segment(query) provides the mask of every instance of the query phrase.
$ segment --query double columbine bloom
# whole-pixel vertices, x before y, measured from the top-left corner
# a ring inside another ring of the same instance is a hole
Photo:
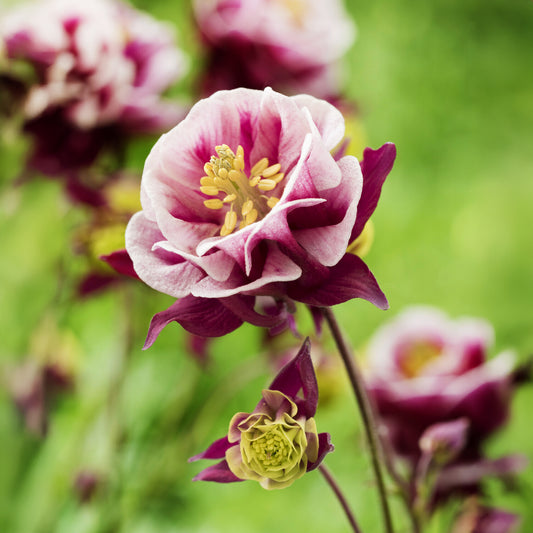
[[[18,7],[0,19],[0,60],[3,50],[6,68],[4,79],[20,80],[25,90],[22,113],[25,120],[24,129],[35,139],[30,167],[49,175],[62,174],[91,165],[102,150],[115,146],[122,136],[140,133],[160,133],[184,116],[182,108],[161,100],[161,94],[185,72],[185,58],[175,45],[172,34],[168,27],[118,1],[112,0],[92,0],[88,2],[73,2],[69,0],[43,0]],[[21,77],[16,67],[20,63],[27,64],[33,76]]]
[[[206,71],[202,81],[203,90],[210,94],[217,90],[241,87],[260,89],[270,86],[281,92],[292,94],[306,93],[325,98],[339,95],[338,76],[335,62],[348,50],[354,39],[354,25],[344,9],[340,0],[247,0],[195,0],[193,4],[196,22],[204,43],[207,57]]]
[[[313,417],[316,411],[318,400],[318,389],[310,354],[310,344],[307,339],[294,359],[281,370],[268,389],[263,390],[261,399],[252,413],[237,413],[231,420],[227,436],[215,441],[207,450],[191,459],[191,461],[202,459],[224,459],[218,464],[208,467],[196,476],[195,480],[212,481],[225,483],[248,480],[258,481],[264,489],[279,489],[287,487],[307,472],[317,468],[327,454],[333,450],[328,433],[317,433],[316,425]]]
[[[275,327],[286,320],[295,300],[314,306],[330,306],[356,297],[365,298],[381,308],[387,308],[386,299],[365,263],[356,255],[347,252],[348,246],[360,236],[377,203],[383,182],[391,168],[395,157],[395,146],[387,143],[377,151],[366,149],[362,163],[352,156],[343,156],[338,149],[344,135],[344,122],[341,114],[329,103],[304,95],[288,97],[270,90],[237,89],[232,91],[221,91],[195,105],[185,119],[156,143],[146,162],[141,185],[142,212],[133,215],[126,232],[126,247],[139,277],[155,289],[180,299],[152,320],[146,345],[151,345],[163,327],[175,320],[192,333],[205,336],[221,336],[237,328],[245,321],[262,327]],[[257,297],[263,297],[262,305],[268,312],[258,312]]]
[[[470,318],[451,320],[439,310],[427,307],[416,307],[407,310],[376,332],[368,347],[368,368],[367,384],[374,401],[381,422],[387,430],[388,439],[394,453],[407,460],[413,477],[419,476],[421,464],[439,469],[435,490],[438,496],[458,492],[476,492],[483,476],[511,474],[524,466],[523,458],[509,455],[492,461],[483,454],[483,442],[507,421],[513,390],[513,355],[507,351],[488,361],[487,357],[494,335],[491,325],[482,320]]]

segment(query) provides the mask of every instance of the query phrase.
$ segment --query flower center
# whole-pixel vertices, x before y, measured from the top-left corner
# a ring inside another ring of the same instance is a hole
[[[256,460],[266,469],[281,466],[287,462],[290,451],[290,445],[287,438],[279,428],[275,427],[252,442],[251,447],[254,453]]]
[[[200,179],[200,191],[207,196],[219,197],[210,199],[204,201],[204,205],[210,209],[218,210],[229,205],[220,233],[221,237],[231,234],[239,224],[238,229],[241,229],[264,217],[270,209],[275,206],[280,199],[274,196],[268,196],[262,193],[272,191],[284,178],[284,173],[280,172],[281,164],[270,165],[267,158],[260,159],[251,169],[249,178],[243,171],[244,167],[244,149],[239,144],[236,154],[226,145],[215,146],[216,156],[212,156],[209,162],[204,165],[204,171],[208,174]]]
[[[405,347],[400,356],[399,365],[404,375],[408,378],[414,378],[421,374],[424,368],[431,362],[439,357],[442,352],[442,346],[428,341],[417,341],[419,342],[414,342]]]

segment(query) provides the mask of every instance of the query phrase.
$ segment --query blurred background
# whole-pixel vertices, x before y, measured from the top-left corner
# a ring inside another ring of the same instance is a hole
[[[152,348],[141,351],[150,318],[174,300],[133,282],[81,298],[71,289],[87,268],[86,257],[77,253],[71,236],[88,220],[86,212],[69,204],[58,181],[41,179],[22,184],[16,181],[22,170],[27,143],[10,128],[0,126],[0,241],[2,246],[0,328],[1,336],[0,387],[0,531],[7,533],[130,533],[310,531],[346,532],[345,518],[318,473],[309,474],[287,490],[267,492],[254,482],[225,485],[190,482],[202,466],[186,461],[224,433],[234,412],[253,410],[260,390],[272,379],[261,330],[247,325],[209,345],[210,357],[205,369],[187,350],[187,338],[176,323],[166,328]],[[389,300],[391,310],[384,312],[359,299],[336,307],[337,317],[354,346],[362,350],[375,329],[410,304],[430,304],[453,316],[479,316],[492,322],[497,336],[492,355],[511,347],[521,362],[533,353],[533,86],[532,51],[533,3],[525,0],[449,1],[348,0],[345,4],[357,27],[357,39],[342,60],[344,94],[358,106],[358,129],[373,149],[390,140],[397,145],[398,156],[374,216],[375,241],[366,259]],[[339,390],[320,405],[316,418],[319,431],[329,431],[337,450],[326,459],[351,501],[363,531],[379,531],[380,521],[367,454],[353,454],[354,445],[364,447],[359,418],[347,389],[335,386]],[[195,102],[195,77],[202,68],[202,54],[189,3],[184,0],[136,0],[131,4],[172,25],[191,65],[188,75],[167,95],[191,103]],[[532,387],[525,385],[514,396],[510,424],[488,443],[488,455],[521,452],[533,460]],[[521,532],[533,532],[533,471],[530,465],[512,491],[494,480],[487,489],[496,505],[523,516]],[[59,391],[44,399],[33,387],[33,370],[26,360],[52,360],[61,372],[52,376]],[[139,173],[156,136],[131,142],[125,156],[126,168]],[[437,514],[427,531],[446,533],[452,508]],[[398,532],[409,530],[401,504],[392,500]],[[2,8],[18,3],[1,0]],[[13,398],[25,398],[17,407]]]

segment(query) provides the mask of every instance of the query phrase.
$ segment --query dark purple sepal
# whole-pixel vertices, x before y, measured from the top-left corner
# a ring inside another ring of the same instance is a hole
[[[203,470],[193,478],[193,481],[209,481],[221,483],[227,483],[244,481],[233,474],[230,469],[226,461],[225,460],[213,465],[208,467]]]
[[[193,334],[208,337],[216,337],[225,335],[235,330],[242,324],[243,320],[230,311],[227,307],[221,304],[220,300],[208,298],[200,298],[189,295],[178,300],[166,310],[156,314],[151,321],[143,350],[147,349],[154,343],[162,329],[173,321],[177,322],[188,331]]]
[[[322,333],[322,325],[324,320],[324,316],[321,308],[309,305],[308,308],[311,314],[315,328],[315,332],[318,337],[321,337]]]
[[[258,312],[254,309],[255,301],[255,296],[237,295],[218,299],[221,304],[229,310],[243,322],[247,322],[259,327],[274,328],[286,322],[286,309],[282,306],[278,306],[275,313],[271,309],[268,314],[263,314]],[[208,335],[211,336],[220,336],[218,335]]]
[[[381,290],[375,278],[361,258],[352,254],[346,254],[339,263],[330,269],[329,277],[318,286],[312,288],[300,286],[292,287],[289,294],[292,298],[305,304],[320,307],[325,307],[339,304],[354,298],[361,298],[370,302],[380,309],[388,309],[388,302],[384,294]]]
[[[188,459],[189,462],[192,462],[203,459],[221,459],[225,457],[225,453],[230,447],[235,446],[235,443],[230,443],[227,436],[225,436],[217,440],[210,445],[205,451],[198,454]]]
[[[377,150],[366,148],[363,153],[363,158],[361,162],[361,168],[363,176],[363,187],[361,197],[358,204],[356,221],[351,234],[350,242],[360,235],[366,223],[376,208],[381,192],[382,186],[387,176],[391,170],[396,156],[396,146],[392,143],[386,143]]]
[[[97,293],[106,289],[120,281],[118,277],[113,274],[104,274],[96,272],[90,272],[79,281],[77,288],[77,295],[83,298]]]
[[[140,279],[139,278],[133,267],[133,263],[126,249],[122,249],[111,253],[112,254],[104,255],[100,256],[100,259],[105,262],[114,269],[117,273],[122,274],[136,279]]]
[[[334,450],[334,446],[331,442],[331,438],[330,433],[324,432],[318,434],[319,446],[317,460],[314,462],[309,462],[307,466],[307,471],[311,471],[317,468],[321,463],[324,459],[326,455]]]
[[[307,338],[302,345],[297,355],[286,365],[281,370],[268,388],[271,390],[276,390],[281,392],[293,400],[298,400],[296,397],[299,391],[303,391],[304,400],[294,402],[302,409],[307,419],[314,416],[318,403],[318,387],[310,352],[311,346],[309,339]]]

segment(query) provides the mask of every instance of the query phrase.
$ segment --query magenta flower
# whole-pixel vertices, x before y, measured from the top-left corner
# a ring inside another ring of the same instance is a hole
[[[206,48],[207,65],[202,84],[207,95],[219,90],[241,87],[260,89],[270,86],[281,92],[292,94],[307,93],[324,99],[338,95],[338,73],[335,67],[336,61],[348,50],[354,39],[354,26],[339,0],[240,0],[195,0],[194,7],[196,21]]]
[[[270,90],[237,89],[232,91],[222,91],[196,104],[186,119],[158,141],[146,161],[141,187],[142,211],[133,216],[126,231],[126,247],[139,277],[151,287],[180,299],[166,311],[155,316],[148,335],[147,346],[151,345],[163,327],[175,320],[192,333],[203,336],[221,336],[237,328],[245,321],[259,326],[272,327],[286,320],[294,300],[315,306],[329,306],[357,297],[366,299],[381,308],[387,308],[386,299],[366,265],[358,256],[347,253],[347,246],[359,236],[377,203],[382,184],[394,161],[396,147],[388,143],[377,151],[366,149],[361,166],[353,155],[337,160],[331,153],[343,138],[344,126],[342,115],[330,104],[305,95],[287,97]],[[262,314],[256,309],[256,298],[268,297],[274,305],[261,301]]]
[[[228,435],[214,442],[204,452],[192,457],[190,461],[202,459],[224,459],[217,464],[206,468],[193,479],[225,483],[249,480],[258,481],[265,489],[278,489],[287,487],[307,472],[317,468],[327,454],[333,450],[328,433],[317,433],[314,417],[318,402],[318,388],[310,354],[310,341],[306,340],[295,358],[280,371],[268,389],[262,391],[262,397],[252,413],[237,413],[230,421]],[[298,395],[301,390],[303,397]]]
[[[511,456],[493,460],[484,459],[482,449],[483,441],[506,422],[513,388],[513,355],[507,352],[487,361],[487,353],[493,341],[493,330],[487,322],[477,319],[465,318],[453,321],[437,310],[429,307],[415,307],[407,310],[377,332],[369,344],[367,385],[376,407],[380,420],[387,430],[388,439],[394,453],[407,459],[414,468],[424,452],[445,467],[438,478],[438,490],[448,493],[461,487],[474,489],[484,476],[516,472],[525,466],[521,457]]]
[[[175,124],[183,115],[182,108],[161,101],[161,93],[183,75],[185,63],[183,55],[174,45],[171,33],[167,27],[117,1],[111,0],[92,0],[88,2],[72,2],[68,0],[46,0],[21,6],[8,13],[0,22],[0,39],[3,43],[8,60],[26,62],[33,68],[35,79],[28,88],[23,109],[26,131],[35,139],[30,167],[49,175],[61,174],[90,165],[102,150],[116,146],[121,136],[139,133],[158,133]]]

